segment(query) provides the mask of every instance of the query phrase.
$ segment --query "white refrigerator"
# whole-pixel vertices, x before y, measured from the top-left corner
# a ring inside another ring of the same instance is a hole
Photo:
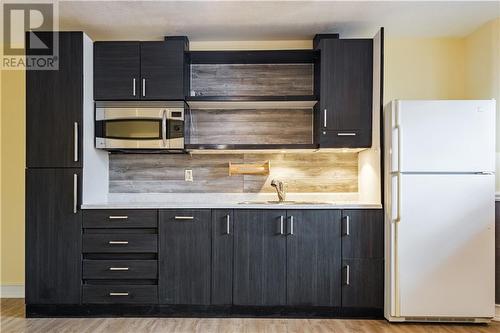
[[[385,317],[390,321],[441,321],[487,322],[494,316],[495,274],[495,215],[495,100],[395,100],[388,104],[384,111],[384,182],[385,226]]]

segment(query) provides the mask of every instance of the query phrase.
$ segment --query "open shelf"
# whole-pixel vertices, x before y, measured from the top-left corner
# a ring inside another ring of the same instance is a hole
[[[269,109],[276,108],[313,108],[317,101],[317,97],[312,95],[300,96],[283,96],[190,96],[186,98],[186,103],[193,109],[252,109],[265,108]]]

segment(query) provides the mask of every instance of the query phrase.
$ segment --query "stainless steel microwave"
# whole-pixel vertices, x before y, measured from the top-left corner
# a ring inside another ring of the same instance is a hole
[[[142,102],[133,101],[129,102],[96,102],[95,109],[95,144],[96,148],[111,150],[131,150],[135,149],[150,150],[169,150],[180,151],[184,150],[184,102]]]

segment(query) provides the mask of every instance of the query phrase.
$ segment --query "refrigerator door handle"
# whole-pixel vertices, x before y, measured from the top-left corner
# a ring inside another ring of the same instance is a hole
[[[392,165],[391,167],[391,171],[396,172],[400,172],[401,170],[401,150],[400,152],[401,146],[401,130],[399,126],[395,126],[392,130],[392,138],[391,161]]]

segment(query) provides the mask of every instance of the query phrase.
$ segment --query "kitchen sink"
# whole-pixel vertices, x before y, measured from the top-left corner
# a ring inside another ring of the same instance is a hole
[[[323,205],[332,204],[331,202],[327,202],[309,201],[300,201],[288,200],[282,201],[273,200],[269,201],[247,201],[237,203],[239,204],[266,204],[287,205],[316,205],[318,204]]]

